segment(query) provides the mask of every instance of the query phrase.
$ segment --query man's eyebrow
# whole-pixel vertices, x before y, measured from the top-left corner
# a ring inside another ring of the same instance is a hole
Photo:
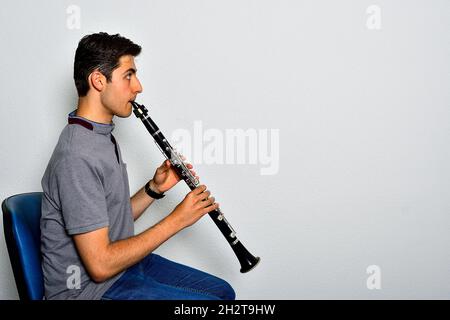
[[[137,71],[137,70],[133,68],[130,68],[124,72],[123,75],[129,72],[133,73],[134,75]]]

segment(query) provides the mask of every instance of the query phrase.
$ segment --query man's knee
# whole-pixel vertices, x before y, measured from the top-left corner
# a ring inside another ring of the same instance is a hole
[[[221,298],[224,300],[235,300],[236,296],[235,292],[231,285],[228,282],[224,281],[223,282],[222,289],[222,293]]]

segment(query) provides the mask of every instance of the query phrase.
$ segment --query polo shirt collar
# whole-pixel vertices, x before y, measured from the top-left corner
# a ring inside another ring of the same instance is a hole
[[[68,114],[68,120],[69,124],[77,124],[97,133],[105,135],[109,134],[114,130],[115,126],[116,125],[112,122],[111,124],[105,124],[92,121],[82,117],[76,115],[76,110],[75,110]]]

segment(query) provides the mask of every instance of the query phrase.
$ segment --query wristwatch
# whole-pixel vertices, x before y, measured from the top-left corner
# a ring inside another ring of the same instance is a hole
[[[158,193],[154,191],[150,188],[150,182],[153,180],[151,180],[147,182],[144,189],[148,196],[149,195],[151,198],[156,199],[160,199],[164,197],[165,197],[164,193]]]

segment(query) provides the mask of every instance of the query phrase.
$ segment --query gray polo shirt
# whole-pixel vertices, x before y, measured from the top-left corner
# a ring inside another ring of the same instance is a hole
[[[47,299],[99,299],[122,274],[121,273],[102,283],[96,283],[89,277],[77,252],[72,236],[109,226],[109,235],[111,242],[134,236],[134,224],[131,208],[129,187],[126,166],[122,159],[119,147],[111,133],[114,128],[114,124],[107,125],[94,122],[75,116],[75,111],[69,114],[69,123],[63,130],[41,181],[44,194],[42,201],[41,236],[42,265],[45,285],[45,295]]]

